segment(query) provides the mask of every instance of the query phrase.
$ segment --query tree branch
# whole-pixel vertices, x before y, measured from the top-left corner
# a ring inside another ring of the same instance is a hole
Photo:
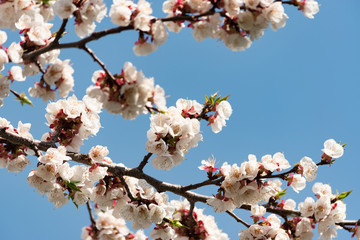
[[[38,150],[42,150],[43,152],[43,149],[40,149],[32,140],[25,138],[13,133],[9,133],[6,129],[5,127],[1,127],[0,130],[0,137],[3,138],[10,143],[17,145],[21,145],[27,147],[31,149],[35,152],[36,156],[39,156],[38,151]]]
[[[186,187],[180,185],[164,182],[154,178],[146,174],[137,168],[130,168],[111,165],[112,164],[103,163],[99,166],[108,167],[108,172],[114,175],[119,177],[124,176],[128,176],[133,177],[139,179],[144,179],[159,192],[165,192],[167,191],[183,197],[194,203],[199,202],[207,204],[207,200],[211,198],[210,196],[203,195],[192,191],[188,191]],[[45,151],[52,146],[50,146],[43,142],[37,140],[33,140],[27,139],[12,133],[7,132],[3,126],[0,130],[0,137],[3,138],[9,142],[17,145],[21,145],[33,149],[37,149],[43,151]],[[276,214],[284,218],[288,216],[292,216],[296,217],[301,216],[300,211],[294,210],[277,209],[270,206],[263,205],[265,206],[267,212]],[[91,166],[92,164],[91,158],[86,154],[76,153],[72,152],[68,152],[68,156],[72,158],[73,161],[87,165]],[[347,226],[354,226],[360,223],[360,220],[347,220],[342,222],[336,223],[336,224],[345,228]],[[243,205],[238,209],[242,209],[250,211],[252,206],[248,205]],[[228,214],[232,216],[232,214]]]
[[[27,60],[34,61],[34,59],[38,56],[42,54],[56,49],[77,48],[81,49],[84,46],[89,42],[100,39],[101,38],[108,35],[113,34],[120,33],[120,32],[133,29],[133,26],[128,25],[130,26],[123,27],[119,27],[108,29],[102,31],[96,32],[94,32],[89,36],[78,41],[69,43],[59,44],[60,43],[54,41],[52,42],[47,46],[32,52],[26,53],[22,56],[23,60]]]
[[[147,153],[149,154],[145,155],[143,159],[137,168],[139,171],[142,171],[145,166],[148,162],[149,159],[152,155],[152,153]]]
[[[63,33],[68,19],[64,19],[56,37],[54,41],[47,46],[37,50],[28,53],[24,53],[22,57],[24,61],[28,60],[34,62],[37,56],[56,49],[76,48],[83,49],[87,43],[94,41],[111,34],[115,34],[120,33],[124,31],[131,30],[137,30],[131,25],[123,27],[118,27],[107,29],[102,31],[94,32],[90,35],[78,41],[67,43],[59,44],[57,37],[61,37],[59,33]],[[159,20],[163,22],[174,21],[194,21],[200,17],[212,15],[216,13],[212,8],[208,12],[191,16],[187,15],[182,15],[165,18],[155,18],[152,22]]]

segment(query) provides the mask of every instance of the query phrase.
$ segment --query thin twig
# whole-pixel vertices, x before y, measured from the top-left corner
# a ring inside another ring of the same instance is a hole
[[[145,166],[148,162],[149,159],[152,155],[152,153],[147,153],[149,154],[145,155],[143,159],[137,168],[139,171],[142,171]]]
[[[353,226],[360,225],[360,219],[358,220],[344,220],[343,222],[337,223],[336,224],[343,227],[344,226]]]
[[[291,173],[296,173],[296,172],[298,169],[299,168],[298,165],[295,165],[293,168],[285,172],[277,174],[271,175],[273,174],[264,175],[266,176],[258,176],[257,179],[261,179],[276,178],[284,179],[286,175],[290,174]],[[321,161],[316,164],[317,166],[324,165],[328,165],[330,164],[323,161]]]
[[[347,231],[352,233],[354,230],[354,228],[352,227],[348,227],[351,226],[355,226],[355,229],[359,224],[360,226],[360,219],[356,221],[356,220],[347,221],[346,219],[345,221],[338,223],[334,223],[339,226],[340,226],[344,229],[347,230]]]
[[[67,22],[68,22],[68,19],[63,19],[62,24],[58,31],[57,32],[55,37],[54,42],[58,43],[61,37],[65,30]]]
[[[94,61],[98,63],[105,72],[106,73],[108,78],[109,78],[113,81],[115,82],[115,78],[114,77],[110,72],[105,65],[95,54],[91,49],[84,45],[80,48],[82,49],[90,55]]]
[[[238,222],[242,224],[246,227],[249,228],[251,225],[247,223],[236,215],[231,211],[226,211],[226,213],[232,217]]]
[[[132,202],[136,201],[136,200],[133,196],[128,186],[128,185],[125,180],[123,176],[124,175],[121,175],[117,177],[121,178],[120,179],[123,186],[124,186],[128,196]]]
[[[159,20],[163,22],[176,21],[191,21],[189,22],[195,21],[199,18],[206,16],[215,15],[213,14],[218,13],[213,8],[208,11],[204,13],[193,15],[178,15],[170,17],[154,19],[153,22]],[[221,13],[220,11],[219,13]]]
[[[271,175],[270,174],[263,176],[258,176],[257,179],[261,179],[276,178],[284,179],[284,178],[287,174],[294,173],[298,168],[297,164],[296,166],[295,166],[291,169],[285,172],[279,174]]]
[[[86,203],[88,212],[89,212],[90,220],[94,228],[96,228],[96,222],[92,213],[92,208],[89,202],[89,201]]]
[[[34,63],[42,74],[45,74],[45,72],[40,63],[38,62],[40,61],[35,60],[33,61]]]
[[[196,189],[198,189],[200,187],[208,185],[219,185],[224,179],[224,177],[221,177],[221,178],[213,180],[208,179],[208,180],[195,184],[191,184],[183,187],[182,189],[185,191]]]
[[[286,1],[282,0],[274,0],[277,1],[282,2],[282,4],[286,4],[291,5],[298,6],[297,3],[297,1],[291,0]]]

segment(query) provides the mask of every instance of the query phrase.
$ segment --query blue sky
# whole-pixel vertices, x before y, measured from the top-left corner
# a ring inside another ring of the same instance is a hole
[[[89,45],[108,67],[112,73],[120,72],[124,62],[130,61],[148,77],[154,77],[156,83],[165,88],[169,107],[179,98],[194,99],[202,103],[205,96],[218,91],[224,96],[230,94],[229,101],[233,108],[233,114],[222,132],[214,134],[206,124],[202,124],[203,139],[198,148],[190,150],[183,164],[168,172],[153,169],[150,164],[144,170],[162,180],[183,185],[204,180],[206,175],[198,170],[201,160],[206,159],[213,154],[219,162],[219,166],[225,161],[238,164],[247,159],[248,154],[255,154],[259,159],[262,155],[282,152],[292,165],[305,156],[311,157],[316,162],[320,160],[324,141],[331,138],[348,144],[344,156],[333,165],[319,168],[318,178],[297,195],[291,189],[286,196],[293,198],[298,204],[308,196],[313,196],[311,188],[316,181],[331,184],[333,192],[354,191],[346,200],[348,219],[358,219],[360,215],[358,203],[360,196],[360,187],[358,183],[360,147],[359,135],[360,131],[360,47],[359,16],[355,0],[341,1],[321,1],[320,11],[313,20],[308,19],[293,7],[285,7],[289,17],[286,28],[274,32],[270,29],[245,52],[233,52],[215,40],[209,39],[199,43],[192,38],[191,31],[185,30],[178,34],[171,33],[166,43],[155,52],[145,57],[136,57],[131,50],[137,36],[133,31],[111,36]],[[71,203],[59,209],[27,185],[26,176],[36,165],[36,159],[32,159],[32,166],[17,174],[9,173],[4,169],[0,169],[2,213],[0,217],[1,239],[80,239],[81,228],[90,224],[86,207],[80,207],[78,211]],[[149,127],[149,115],[143,115],[132,121],[125,121],[118,115],[111,115],[104,111],[101,115],[102,128],[97,136],[85,142],[81,149],[85,153],[93,146],[99,144],[108,146],[113,161],[123,163],[130,168],[136,166],[145,154],[146,131]],[[5,101],[5,106],[0,109],[0,116],[7,118],[15,127],[18,121],[33,123],[31,133],[37,138],[49,130],[45,124],[45,104],[40,100],[34,100],[34,107],[22,107],[10,96]],[[71,59],[75,72],[75,93],[80,99],[91,82],[92,73],[100,68],[84,53],[79,50],[63,50],[60,59]],[[221,228],[233,239],[237,239],[237,234],[243,227],[224,214],[216,214],[215,218]],[[25,84],[15,83],[11,87],[19,92],[27,90],[39,77],[30,77]],[[349,239],[351,234],[338,230],[338,239]],[[209,188],[198,192],[210,195],[216,192]],[[238,210],[237,214],[250,222],[245,212]],[[161,9],[160,1],[153,4],[154,9]],[[212,209],[206,209],[205,213],[213,215]],[[76,39],[69,35],[63,41]],[[205,208],[204,204],[199,204],[198,208]],[[98,30],[110,25],[104,24]]]

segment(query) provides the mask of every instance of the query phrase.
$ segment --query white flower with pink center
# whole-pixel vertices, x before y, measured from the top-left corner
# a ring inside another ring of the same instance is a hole
[[[109,153],[108,148],[100,145],[98,145],[96,146],[91,148],[90,152],[89,153],[89,157],[96,163],[102,163],[105,156],[107,156]]]
[[[344,148],[338,143],[333,139],[329,139],[324,142],[324,149],[321,150],[328,156],[332,158],[338,158],[342,156],[344,152]]]
[[[308,182],[312,181],[316,178],[317,174],[318,166],[313,162],[311,158],[307,157],[303,157],[300,161],[300,164],[303,168],[303,175],[306,179]]]
[[[44,164],[50,164],[61,165],[63,162],[71,159],[70,157],[66,156],[66,150],[64,146],[60,146],[57,148],[50,148],[46,151],[45,155],[43,155],[39,157],[39,161]]]
[[[315,200],[313,198],[309,197],[307,197],[304,202],[299,203],[299,205],[298,207],[302,217],[310,217],[314,214],[315,210]]]

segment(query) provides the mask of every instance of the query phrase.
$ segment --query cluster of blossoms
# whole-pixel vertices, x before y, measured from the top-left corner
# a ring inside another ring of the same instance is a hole
[[[164,240],[184,238],[189,235],[187,231],[195,231],[191,233],[203,238],[204,239],[228,239],[226,234],[222,233],[217,227],[212,216],[206,216],[202,214],[202,210],[195,208],[193,212],[193,217],[197,223],[193,225],[193,230],[180,227],[182,224],[188,225],[190,220],[189,211],[190,206],[188,202],[174,201],[168,202],[168,195],[165,193],[157,193],[145,180],[128,177],[124,178],[126,185],[131,193],[132,200],[128,195],[122,181],[118,177],[106,176],[95,186],[89,199],[95,203],[97,211],[102,213],[96,223],[96,230],[93,225],[83,229],[83,239],[97,239],[94,237],[103,234],[110,234],[116,239],[129,239],[129,231],[124,226],[124,220],[128,221],[132,221],[132,228],[136,230],[149,228],[153,223],[157,225],[150,233],[151,238]],[[105,147],[97,146],[90,151],[89,156],[94,160],[94,152],[98,152],[101,157],[97,158],[105,160],[106,151]],[[102,234],[102,229],[107,225],[98,220],[104,218],[111,223]],[[128,236],[128,238],[118,238],[121,236]],[[121,164],[117,166],[124,167]]]
[[[14,81],[14,80],[19,81],[24,81],[25,79],[24,74],[26,74],[26,71],[24,70],[19,66],[15,66],[10,67],[12,68],[8,71],[8,76],[7,76],[3,74],[0,75],[0,108],[3,104],[3,99],[9,95],[10,91],[10,83]],[[7,40],[7,36],[6,32],[0,30],[0,71],[4,70],[5,66],[4,65],[10,61],[17,63],[21,58],[18,51],[21,49],[20,45],[15,44],[17,43],[12,43],[8,49],[4,48],[3,45]]]
[[[6,168],[12,172],[19,172],[25,169],[30,163],[29,159],[25,156],[28,154],[33,154],[34,152],[26,147],[13,144],[9,142],[4,139],[0,138],[0,168]],[[0,128],[5,128],[7,132],[17,135],[20,137],[25,138],[29,140],[33,140],[33,137],[29,131],[31,126],[30,123],[23,124],[20,120],[18,123],[18,127],[14,128],[10,123],[10,122],[5,119],[0,117]]]
[[[217,195],[206,202],[210,205],[213,206],[216,212],[221,212],[238,208],[245,204],[252,205],[257,205],[259,201],[269,202],[270,198],[278,199],[282,183],[280,180],[267,180],[267,177],[273,177],[274,172],[290,168],[290,165],[282,153],[277,153],[272,156],[267,154],[261,158],[261,162],[258,162],[255,155],[249,155],[249,161],[245,161],[239,166],[236,164],[230,165],[225,162],[221,167],[219,172],[215,174],[216,168],[214,167],[215,161],[211,159],[202,162],[203,166],[199,168],[207,171],[209,178],[216,176],[221,176],[225,177],[222,183]],[[316,178],[318,166],[308,157],[304,157],[295,166],[291,171],[290,174],[280,175],[278,177],[288,181],[288,186],[291,186],[296,193],[304,189],[307,181],[312,181]],[[324,144],[325,148],[324,150],[326,158],[323,154],[322,162],[327,158],[338,157],[342,156],[343,151],[343,147],[332,139],[328,139]],[[276,207],[283,207],[280,203]]]
[[[61,98],[66,97],[73,88],[74,84],[74,80],[72,76],[74,69],[69,65],[70,60],[61,61],[61,60],[57,58],[60,52],[55,50],[41,55],[37,58],[38,66],[30,62],[22,61],[21,57],[24,52],[33,51],[41,48],[47,45],[54,40],[54,36],[50,30],[53,24],[46,23],[40,14],[33,15],[24,15],[16,22],[16,26],[24,35],[20,44],[14,43],[12,44],[14,49],[19,51],[11,54],[16,56],[11,58],[12,61],[19,64],[24,64],[24,68],[21,72],[24,81],[26,76],[31,76],[39,73],[43,66],[49,64],[44,72],[43,76],[39,82],[34,84],[36,85],[28,90],[31,97],[40,97],[45,101],[56,100],[55,90],[59,90],[59,95]],[[53,89],[50,87],[55,86]]]
[[[211,127],[213,132],[216,133],[220,132],[225,125],[226,127],[226,120],[228,120],[232,113],[232,108],[229,102],[227,101],[221,101],[221,102],[217,104],[217,102],[211,109],[211,111],[215,112],[215,114],[209,116],[208,123]]]
[[[39,163],[36,170],[31,171],[27,179],[29,185],[36,188],[39,194],[46,194],[50,202],[54,203],[55,207],[59,208],[68,202],[68,199],[72,199],[76,206],[86,204],[93,193],[95,183],[107,176],[107,167],[101,167],[97,165],[90,166],[76,165],[71,167],[67,161],[72,159],[66,155],[67,152],[65,146],[60,146],[57,148],[49,148],[44,155],[39,157]],[[66,195],[65,191],[69,191]]]
[[[166,41],[168,34],[166,31],[165,25],[160,20],[156,20],[155,17],[151,16],[152,12],[152,8],[150,7],[150,3],[144,0],[139,0],[136,5],[133,1],[127,0],[114,0],[109,13],[112,22],[117,25],[125,27],[131,25],[140,32],[138,41],[137,40],[133,49],[135,54],[138,56],[148,55],[150,53],[156,50],[158,46],[163,44]],[[149,36],[145,37],[145,33],[151,37],[151,42],[148,42]]]
[[[46,102],[50,100],[56,100],[56,95],[55,90],[59,89],[59,94],[60,98],[67,97],[70,91],[72,91],[74,84],[74,80],[72,76],[73,72],[74,72],[73,68],[69,64],[70,60],[61,61],[60,59],[56,59],[53,63],[49,65],[39,83],[35,83],[34,87],[29,88],[29,92],[30,96],[35,97],[40,97]],[[55,85],[55,89],[51,89],[51,85]]]
[[[71,0],[57,0],[53,5],[54,11],[56,15],[63,19],[67,19],[73,16],[75,17],[75,31],[78,36],[82,38],[92,33],[95,29],[96,25],[93,21],[101,22],[106,15],[107,9],[106,5],[104,4],[102,0],[89,0],[85,1]]]
[[[25,15],[32,16],[39,13],[43,17],[44,21],[48,21],[53,19],[54,15],[53,10],[50,5],[54,2],[53,1],[27,0],[15,0],[17,1],[9,0],[2,0],[0,6],[0,28],[7,28],[13,30],[17,29],[16,24],[19,19]]]
[[[136,230],[141,228],[145,229],[150,227],[153,223],[157,224],[161,224],[165,218],[170,219],[175,209],[168,201],[168,195],[165,193],[159,193],[149,186],[145,180],[139,180],[134,178],[128,177],[126,181],[129,187],[130,192],[134,198],[133,200],[128,202],[123,201],[119,202],[119,200],[114,208],[113,216],[117,217],[121,217],[128,221],[132,221],[132,228]]]
[[[319,183],[315,183],[312,189],[315,194],[317,201],[310,197],[306,198],[304,202],[299,203],[298,210],[300,212],[300,216],[288,220],[286,224],[282,224],[279,218],[273,214],[272,214],[265,218],[262,216],[266,213],[266,209],[262,206],[252,206],[251,212],[256,223],[250,226],[248,229],[240,231],[239,236],[241,240],[270,239],[282,240],[299,239],[309,240],[313,239],[314,234],[312,230],[315,228],[315,224],[318,224],[318,231],[321,239],[331,239],[337,237],[336,229],[341,228],[341,227],[335,224],[345,220],[346,214],[346,206],[339,197],[332,194],[330,185]],[[292,211],[296,208],[295,200],[289,199],[279,208]],[[257,222],[262,218],[263,222]]]
[[[113,216],[120,219],[120,211],[126,203],[130,201],[125,187],[122,181],[119,177],[110,176],[110,175],[104,178],[97,183],[89,197],[91,201],[95,203],[97,210],[104,211],[110,211]],[[96,146],[91,149],[89,153],[89,157],[93,160],[95,168],[101,163],[113,164],[112,163],[111,159],[107,157],[108,151],[106,147],[100,146]],[[131,186],[131,183],[125,183],[128,184]],[[124,167],[120,164],[119,166]]]
[[[42,140],[44,141],[57,142],[61,145],[66,147],[66,150],[78,152],[80,151],[80,147],[83,143],[83,139],[87,139],[91,135],[96,135],[100,128],[101,127],[99,114],[101,111],[101,104],[95,99],[85,96],[82,101],[77,99],[75,95],[68,98],[60,100],[56,102],[52,102],[48,104],[46,109],[47,113],[45,116],[52,131],[43,135]]]
[[[162,224],[158,224],[150,233],[151,238],[156,239],[168,240],[173,239],[182,239],[186,240],[193,239],[220,240],[227,240],[229,239],[227,234],[222,232],[218,227],[213,216],[208,216],[203,213],[203,209],[199,209],[195,207],[191,213],[190,209],[190,205],[187,200],[183,201],[172,200],[170,204],[176,209],[172,217],[172,222],[176,222],[179,224],[171,224],[163,222]],[[184,227],[181,225],[190,226],[188,227]],[[192,216],[189,214],[192,213]]]
[[[293,220],[297,223],[295,236],[305,235],[309,235],[307,239],[312,239],[311,228],[311,224],[318,223],[318,231],[322,239],[331,239],[337,236],[336,228],[337,229],[342,227],[336,225],[336,223],[344,221],[346,217],[346,206],[341,200],[338,196],[332,194],[331,187],[327,184],[315,183],[312,189],[317,199],[316,201],[310,197],[306,198],[304,202],[299,203],[298,207],[301,214],[301,218]]]
[[[169,107],[166,111],[154,114],[150,117],[150,128],[147,133],[148,140],[146,143],[146,150],[151,153],[158,154],[152,159],[152,163],[155,168],[160,169],[168,170],[180,164],[185,157],[185,153],[189,151],[190,148],[197,147],[198,142],[202,140],[202,135],[200,132],[200,120],[203,119],[207,120],[215,133],[218,133],[226,123],[232,113],[232,109],[228,101],[222,100],[219,104],[220,98],[215,94],[210,97],[204,105],[199,104],[196,100],[191,100],[179,99],[176,103],[176,107]],[[213,111],[215,114],[208,116],[206,114]]]
[[[176,102],[176,107],[171,107],[167,109],[165,113],[161,113],[155,114],[150,117],[150,128],[147,133],[148,140],[146,143],[146,150],[151,153],[158,154],[152,159],[152,163],[155,168],[160,169],[168,170],[181,163],[185,157],[184,154],[191,148],[197,146],[199,141],[202,140],[202,135],[200,132],[200,123],[198,119],[189,117],[185,114],[200,114],[203,106],[195,101],[180,99]]]
[[[222,183],[217,195],[206,202],[210,205],[213,206],[216,212],[222,212],[228,210],[233,210],[240,207],[245,204],[256,205],[260,201],[268,202],[270,198],[276,196],[281,189],[281,181],[277,180],[268,180],[266,181],[258,177],[272,172],[276,170],[280,171],[289,168],[290,166],[282,153],[277,153],[272,156],[268,155],[263,156],[261,162],[258,162],[254,155],[249,155],[249,160],[242,163],[240,167],[236,164],[230,165],[226,162],[221,166],[219,174],[225,177],[224,181]],[[207,162],[204,162],[206,166],[215,164],[211,159]]]
[[[170,17],[182,16],[197,13],[202,17],[193,18],[189,26],[194,29],[193,36],[197,41],[201,41],[207,38],[217,38],[223,42],[227,47],[234,51],[240,51],[244,50],[250,46],[253,40],[258,39],[263,36],[264,32],[268,27],[270,22],[271,29],[276,30],[285,26],[288,17],[285,13],[282,1],[266,0],[222,0],[218,1],[206,0],[166,0],[163,5],[163,11]],[[299,7],[304,13],[306,17],[312,18],[319,10],[318,3],[312,0],[300,1],[294,0],[291,4]],[[185,26],[183,19],[179,18],[165,23],[169,30],[173,32],[178,32]]]
[[[154,86],[154,79],[145,77],[142,71],[137,71],[135,67],[130,62],[126,62],[123,69],[121,70],[121,74],[114,74],[115,81],[109,78],[106,73],[100,70],[93,73],[92,80],[95,86],[90,86],[87,90],[87,95],[92,98],[96,99],[103,104],[103,108],[112,113],[119,113],[126,119],[135,119],[140,114],[144,114],[151,110],[155,104],[160,109],[165,108],[166,103],[164,90],[158,85]]]
[[[275,214],[271,214],[266,218],[263,217],[263,221],[256,224],[251,225],[248,229],[242,230],[239,233],[239,240],[249,240],[262,239],[283,240],[290,240],[290,238],[287,232],[283,229],[281,225],[281,221]],[[263,212],[258,215],[259,216],[257,217],[262,216],[264,212]]]
[[[1,76],[0,85],[0,100],[9,95],[10,81],[25,81],[26,77],[34,75],[39,73],[43,66],[50,64],[45,71],[45,73],[39,83],[35,83],[35,86],[29,89],[29,92],[32,97],[41,97],[44,101],[55,100],[56,98],[55,90],[59,90],[60,97],[67,97],[74,85],[74,80],[72,76],[74,70],[69,64],[69,60],[62,61],[57,58],[60,52],[59,50],[54,50],[38,56],[36,60],[38,65],[30,61],[23,61],[22,57],[23,53],[36,50],[45,47],[54,39],[50,30],[52,24],[47,23],[42,15],[36,12],[27,12],[25,13],[15,21],[15,26],[20,32],[24,34],[20,43],[13,42],[7,49],[0,49],[0,69],[4,70],[4,64],[10,61],[17,64],[23,65],[23,68],[18,65],[12,66],[8,76]],[[2,46],[8,38],[5,32],[1,31],[0,34],[0,45]],[[55,86],[53,89],[50,87]]]
[[[82,231],[81,238],[85,240],[110,239],[115,240],[149,240],[145,235],[141,229],[134,234],[132,234],[126,225],[124,219],[116,218],[112,215],[112,211],[105,211],[107,212],[98,211],[97,216],[99,217],[96,221],[95,226],[91,225],[87,227],[83,227]]]
[[[135,55],[147,55],[165,42],[168,35],[166,27],[171,31],[178,32],[185,26],[184,20],[190,21],[189,27],[193,28],[194,37],[198,42],[208,37],[221,39],[226,46],[235,51],[243,50],[249,47],[252,41],[261,37],[270,23],[274,30],[284,26],[287,18],[281,1],[267,0],[169,0],[164,2],[163,11],[167,14],[168,19],[158,19],[152,16],[152,9],[149,2],[143,0],[139,0],[137,4],[129,0],[114,0],[108,13],[113,23],[122,27],[128,27],[139,31],[139,37],[134,46]],[[50,44],[58,36],[49,29],[54,25],[47,22],[57,15],[64,20],[75,16],[75,31],[79,37],[84,37],[94,31],[95,27],[94,21],[101,22],[107,12],[107,8],[103,0],[91,0],[85,1],[69,0],[47,1],[29,0],[13,1],[5,0],[0,5],[0,26],[4,28],[18,29],[23,35],[20,43],[13,42],[6,50],[0,48],[0,69],[4,70],[4,64],[10,62],[22,65],[12,67],[9,76],[2,76],[0,80],[0,105],[2,105],[2,99],[9,95],[9,80],[24,81],[26,77],[45,72],[40,81],[35,83],[34,87],[29,88],[29,94],[33,97],[40,97],[45,101],[56,100],[55,90],[59,90],[59,97],[67,97],[74,85],[73,70],[68,60],[63,61],[58,59],[60,51],[56,49],[42,54],[31,60],[23,61],[22,55],[42,48]],[[318,11],[318,3],[314,0],[295,0],[289,3],[300,8],[308,18],[312,18]],[[119,102],[124,105],[123,99],[110,94],[107,98],[111,110],[122,112],[131,119],[141,112],[141,108],[123,111],[113,102]],[[106,93],[117,92],[122,87],[121,76],[119,76],[121,84],[99,85]],[[136,102],[137,94],[128,93],[133,97],[129,100],[131,105],[144,105],[145,94],[139,98],[139,103]],[[6,41],[6,32],[0,32],[0,46]],[[155,91],[159,96],[163,94],[163,89],[155,87]],[[97,76],[105,73],[96,72],[96,79],[105,77]],[[127,85],[132,85],[134,80],[130,78]],[[153,88],[149,81],[148,88]],[[220,119],[213,126],[219,125]],[[118,89],[107,90],[114,87]]]

